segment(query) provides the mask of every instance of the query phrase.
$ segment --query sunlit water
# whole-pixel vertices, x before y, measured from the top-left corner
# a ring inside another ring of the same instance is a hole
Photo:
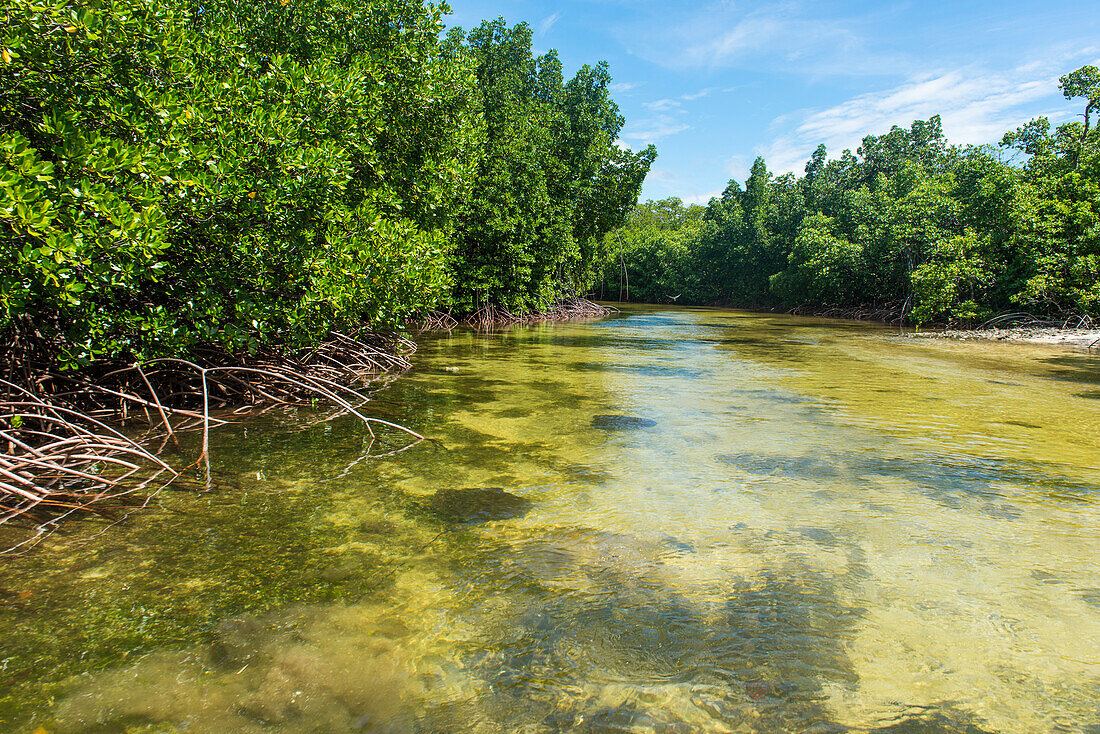
[[[606,321],[425,337],[410,374],[379,394],[373,409],[439,440],[392,457],[358,461],[370,438],[355,422],[265,421],[215,433],[215,488],[208,494],[166,490],[148,509],[105,531],[107,521],[76,524],[0,570],[0,729],[16,732],[656,732],[1100,732],[1100,359],[1087,353],[1014,345],[907,340],[874,326],[709,310],[634,309]],[[646,419],[654,425],[619,425],[609,414]]]

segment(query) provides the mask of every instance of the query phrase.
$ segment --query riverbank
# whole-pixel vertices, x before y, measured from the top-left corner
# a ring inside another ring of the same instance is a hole
[[[905,336],[912,338],[948,339],[961,340],[987,340],[1069,347],[1094,351],[1100,349],[1100,329],[1069,329],[1038,327],[1013,327],[1006,328],[952,329],[906,333]]]
[[[274,347],[238,355],[211,345],[194,351],[187,359],[163,358],[137,362],[102,360],[77,371],[62,372],[32,349],[7,360],[8,370],[0,370],[0,529],[0,556],[46,535],[68,516],[105,513],[115,506],[141,505],[166,486],[188,480],[189,470],[197,467],[201,485],[210,481],[210,429],[242,422],[277,409],[318,411],[317,422],[327,422],[342,414],[351,414],[365,425],[371,441],[362,458],[404,451],[425,438],[400,425],[370,415],[369,403],[375,387],[411,368],[409,358],[417,344],[398,334],[362,330],[346,334],[334,332],[314,347],[296,350]],[[450,330],[462,326],[485,330],[524,323],[601,318],[616,311],[578,297],[547,304],[539,312],[520,314],[489,305],[463,318],[436,312],[407,327]],[[202,436],[198,457],[180,451],[180,439],[187,434]],[[376,434],[374,428],[395,429],[399,439],[396,443]],[[6,533],[16,525],[15,542]]]
[[[1024,314],[1004,314],[982,326],[971,329],[952,328],[942,325],[929,327],[926,331],[908,331],[903,335],[910,338],[937,338],[959,340],[983,340],[1070,347],[1078,349],[1100,349],[1100,328],[1065,328],[1041,322],[1035,317]],[[905,328],[905,310],[898,307],[870,308],[814,308],[802,307],[787,312],[794,315],[876,322]],[[1071,319],[1066,324],[1076,323],[1080,326],[1094,324],[1086,316],[1076,322]],[[998,322],[1006,325],[998,327]],[[1024,324],[1017,320],[1023,318]]]

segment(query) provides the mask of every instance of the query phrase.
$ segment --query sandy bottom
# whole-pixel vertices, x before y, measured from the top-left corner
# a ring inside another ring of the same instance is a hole
[[[1100,349],[1100,330],[1041,328],[1020,327],[1003,329],[950,330],[927,332],[916,332],[905,335],[912,338],[943,338],[963,340],[987,340],[1016,342],[1070,347],[1088,349]]]

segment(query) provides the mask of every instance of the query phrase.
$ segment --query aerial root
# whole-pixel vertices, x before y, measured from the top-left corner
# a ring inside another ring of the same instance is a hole
[[[903,303],[861,307],[819,307],[799,306],[787,311],[791,315],[854,320],[875,321],[890,324],[903,324],[909,309],[909,300]]]
[[[1098,324],[1092,317],[1086,314],[1072,314],[1059,319],[1043,318],[1024,312],[1007,312],[998,315],[983,323],[979,328],[983,329],[1000,328],[1031,328],[1038,329],[1042,328],[1068,330],[1092,330],[1097,328]]]
[[[523,314],[516,314],[503,307],[488,305],[476,311],[465,319],[463,323],[482,329],[525,323],[536,323],[550,321],[562,321],[604,317],[616,312],[616,309],[598,304],[580,297],[571,297],[552,302],[544,303],[542,309],[536,312]]]
[[[127,436],[103,422],[77,410],[43,400],[7,380],[0,379],[0,387],[9,398],[0,402],[0,443],[0,524],[34,516],[38,519],[37,538],[62,517],[87,509],[93,503],[122,497],[148,488],[159,480],[177,477],[177,472],[164,461]]]
[[[426,439],[422,435],[399,424],[366,414],[363,407],[370,401],[369,386],[381,378],[412,367],[408,355],[417,347],[408,339],[367,334],[336,333],[315,349],[284,353],[271,351],[241,359],[217,350],[200,351],[193,360],[162,358],[130,364],[97,365],[93,368],[64,373],[35,367],[24,362],[8,364],[7,379],[0,378],[0,526],[13,521],[30,522],[34,540],[45,536],[63,518],[79,512],[101,513],[103,504],[133,495],[143,498],[143,504],[166,485],[181,478],[181,471],[158,456],[171,441],[178,447],[180,433],[202,431],[202,450],[196,463],[210,483],[210,429],[286,406],[334,405],[315,422],[326,422],[347,414],[363,423],[372,439],[360,460],[402,452]],[[379,444],[375,426],[405,434],[407,440],[396,446]],[[158,450],[147,448],[160,441]]]
[[[432,311],[420,320],[419,326],[421,331],[434,330],[451,330],[457,327],[460,322],[449,313],[438,311]]]

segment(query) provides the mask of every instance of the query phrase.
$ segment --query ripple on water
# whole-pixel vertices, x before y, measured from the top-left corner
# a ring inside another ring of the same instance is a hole
[[[37,696],[34,722],[53,734],[121,732],[607,732],[1089,732],[1096,716],[1100,579],[1096,571],[1096,418],[1088,398],[1096,366],[1072,357],[1048,362],[1000,353],[971,358],[986,347],[918,345],[881,340],[874,329],[710,310],[634,314],[588,327],[557,325],[490,334],[458,332],[424,344],[416,372],[388,389],[390,416],[440,440],[383,461],[359,461],[369,438],[349,421],[291,430],[216,434],[215,458],[240,477],[235,488],[197,496],[162,494],[169,513],[140,515],[53,565],[15,559],[27,572],[4,577],[0,619],[9,631],[6,666],[31,676],[1,701]],[[630,420],[660,416],[660,428],[612,441],[592,415],[618,409]]]

